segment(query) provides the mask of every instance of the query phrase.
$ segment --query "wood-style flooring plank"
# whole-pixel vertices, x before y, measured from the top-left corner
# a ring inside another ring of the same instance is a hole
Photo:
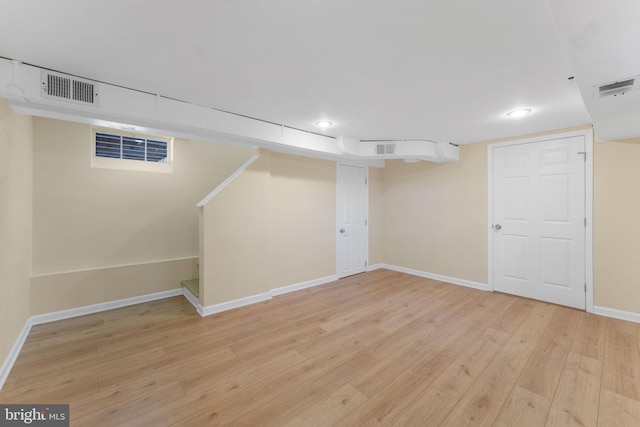
[[[640,426],[640,401],[639,401],[617,394],[606,389],[602,389],[600,396],[598,420],[598,426],[607,427],[635,427]]]
[[[449,426],[464,426],[491,425],[508,398],[531,354],[546,331],[556,307],[549,305],[541,304],[535,305],[527,317],[504,345],[499,353],[491,362],[456,405],[442,425]]]
[[[547,426],[596,426],[597,424],[602,368],[602,361],[573,353],[569,353],[553,402],[547,421]]]
[[[602,378],[602,388],[640,402],[640,353],[638,350],[638,336],[634,325],[630,323],[615,319],[607,319],[606,339],[607,343],[605,350]]]
[[[522,388],[551,400],[552,399],[562,372],[579,319],[580,313],[575,310],[561,310],[556,312],[551,320],[547,329],[541,339],[539,344],[532,354],[517,383]]]
[[[154,426],[328,426],[333,425],[456,426],[506,425],[529,426],[640,426],[640,325],[602,317],[564,307],[505,294],[485,292],[387,270],[375,270],[204,318],[200,317],[183,297],[174,297],[33,327],[0,395],[1,403],[70,403],[71,425],[111,426],[115,425]]]
[[[283,427],[316,426],[331,426],[336,424],[339,420],[352,411],[367,399],[367,398],[350,385],[346,384],[335,392],[330,395],[327,399],[321,400],[304,411],[283,425]]]
[[[436,387],[429,387],[424,391],[408,406],[404,408],[400,414],[392,420],[389,425],[401,427],[408,426],[439,426],[457,403],[457,399],[440,390]]]
[[[543,426],[549,410],[551,400],[523,388],[516,386],[510,394],[495,421],[493,425],[497,427],[515,426],[522,427],[534,427]]]

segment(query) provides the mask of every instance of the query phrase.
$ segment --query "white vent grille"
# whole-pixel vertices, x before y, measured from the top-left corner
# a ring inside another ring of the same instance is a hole
[[[595,99],[610,97],[615,97],[624,95],[629,92],[636,90],[638,88],[639,78],[640,76],[635,76],[628,79],[600,85],[593,87],[593,95]]]
[[[379,155],[390,155],[395,154],[395,144],[391,143],[392,144],[377,144],[376,147],[376,154]]]
[[[46,71],[42,71],[42,94],[44,98],[56,99],[79,104],[97,106],[98,94],[98,86],[93,82]]]

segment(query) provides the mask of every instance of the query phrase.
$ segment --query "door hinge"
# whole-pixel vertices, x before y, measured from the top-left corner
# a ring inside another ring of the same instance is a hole
[[[587,291],[587,285],[585,282],[584,287],[585,294]]]
[[[368,221],[366,218],[364,222],[365,226],[368,225]]]
[[[369,266],[368,265],[368,261],[366,259],[365,261],[365,267]]]
[[[586,161],[587,153],[588,152],[578,152],[578,154],[583,155],[584,155],[584,161]]]
[[[366,177],[365,179],[365,185],[369,184],[368,183],[368,181]]]
[[[587,227],[587,219],[585,216],[584,221],[584,227]]]

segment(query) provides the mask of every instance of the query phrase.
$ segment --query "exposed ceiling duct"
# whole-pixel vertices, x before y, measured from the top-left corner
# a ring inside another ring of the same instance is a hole
[[[451,143],[442,141],[420,140],[363,140],[357,141],[342,137],[337,138],[339,150],[346,155],[366,159],[402,159],[416,161],[423,160],[438,163],[454,162],[459,160],[459,146]]]
[[[393,141],[386,145],[392,150],[377,155],[376,144],[372,142],[352,140],[346,146],[343,137],[338,138],[301,130],[282,125],[133,90],[51,71],[0,58],[0,95],[9,99],[12,106],[16,111],[26,114],[81,122],[110,127],[126,127],[135,126],[143,132],[158,133],[208,141],[243,143],[301,155],[338,159],[346,158],[379,167],[384,165],[384,159],[416,159],[439,162],[458,161],[458,147],[447,143],[438,143],[431,141]]]

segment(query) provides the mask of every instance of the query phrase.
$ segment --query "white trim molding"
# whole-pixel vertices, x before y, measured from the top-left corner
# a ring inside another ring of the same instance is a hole
[[[264,293],[258,294],[216,304],[209,306],[205,306],[202,311],[201,316],[207,316],[230,310],[241,307],[269,300],[273,297],[269,291]]]
[[[200,303],[199,299],[194,295],[185,287],[182,288],[182,293],[185,298],[192,304],[200,316],[203,316],[204,309],[202,305]]]
[[[337,275],[332,275],[321,278],[295,284],[277,288],[271,290],[270,293],[272,297],[313,287],[329,283],[335,281],[339,279]]]
[[[598,306],[594,306],[593,313],[599,315],[622,320],[636,323],[640,323],[640,313],[631,312],[614,309],[603,307]]]
[[[94,268],[87,268],[71,270],[58,271],[43,273],[38,273],[31,276],[33,278],[48,277],[57,275],[72,274],[77,273],[92,272],[113,269],[134,267],[145,266],[149,265],[182,261],[191,260],[198,260],[200,256],[190,256],[186,257],[176,258],[161,260],[151,261],[147,261],[136,263],[112,265]]]
[[[206,316],[261,302],[266,301],[276,296],[317,286],[332,282],[338,280],[338,275],[332,275],[321,278],[290,285],[273,289],[267,292],[220,303],[209,306],[202,307],[199,303],[194,305],[202,317]]]
[[[47,273],[39,273],[30,275],[32,278],[57,276],[59,275],[66,274],[85,273],[91,271],[95,271],[110,270],[118,268],[138,267],[155,264],[161,264],[171,262],[193,260],[199,259],[198,255],[178,258],[165,259],[156,261],[147,261],[130,264],[108,265],[104,267],[90,268],[81,268],[74,270],[54,271]]]
[[[27,338],[32,326],[30,317],[25,323],[25,324],[19,335],[0,368],[0,389],[1,391],[16,361]]]
[[[30,319],[32,325],[37,325],[76,317],[134,305],[147,302],[168,298],[175,296],[182,295],[182,290],[179,288],[171,290],[139,296],[102,303],[65,310],[58,311],[50,313],[32,316]]]
[[[487,291],[489,290],[487,284],[482,283],[438,274],[426,272],[419,270],[381,263],[375,265],[375,269],[381,268],[399,272],[430,279],[448,283],[480,290]],[[370,266],[372,271],[374,266]]]
[[[366,270],[367,272],[374,271],[374,270],[386,268],[385,264],[381,263],[375,263],[377,264],[370,265],[366,267]]]
[[[238,176],[243,172],[257,160],[260,156],[259,154],[255,154],[250,158],[228,177],[211,192],[196,205],[197,208],[203,207],[213,198],[219,193],[227,186]]]

